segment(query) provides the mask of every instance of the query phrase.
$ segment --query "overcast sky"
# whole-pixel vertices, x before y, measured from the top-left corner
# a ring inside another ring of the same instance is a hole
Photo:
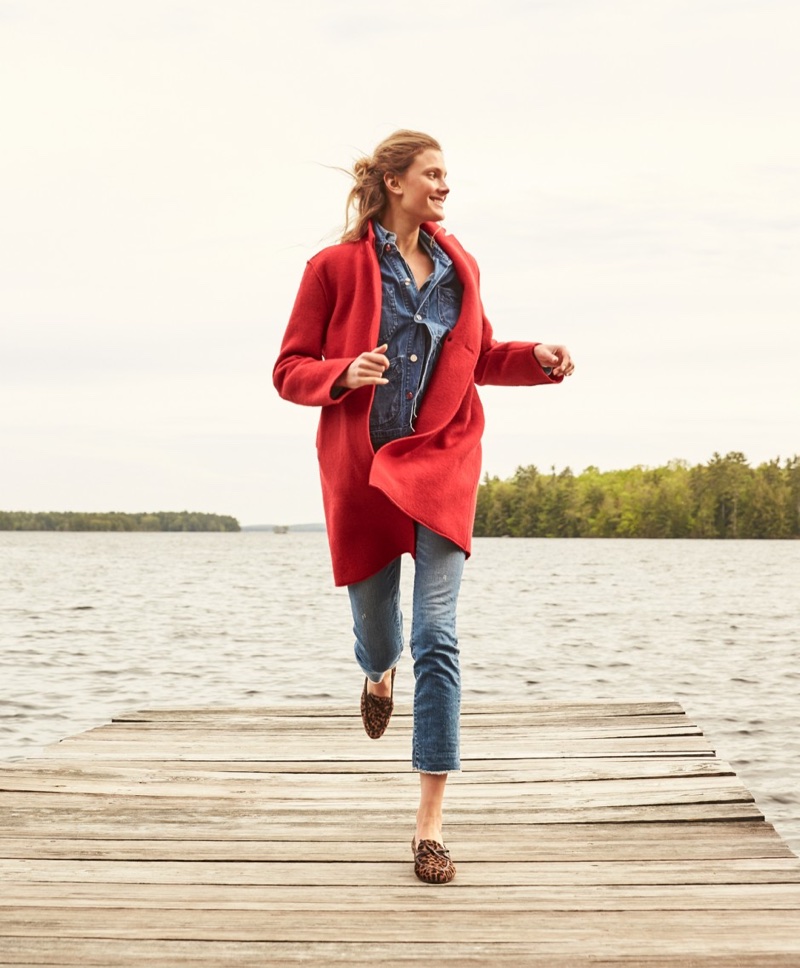
[[[314,443],[317,412],[280,401],[270,375],[306,258],[338,237],[349,180],[338,171],[399,126],[427,130],[443,143],[451,190],[446,225],[481,264],[484,303],[498,338],[566,342],[576,361],[576,375],[559,387],[485,389],[484,470],[505,477],[521,465],[613,468],[710,459],[713,452],[742,451],[752,463],[799,453],[800,8],[797,0],[434,0],[382,6],[369,0],[302,0],[276,5],[253,0],[0,0],[0,455],[0,508],[38,510],[202,510],[236,515],[243,524],[322,520]]]

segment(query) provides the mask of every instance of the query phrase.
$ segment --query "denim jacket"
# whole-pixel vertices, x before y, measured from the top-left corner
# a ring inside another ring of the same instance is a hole
[[[376,220],[374,224],[376,249],[381,272],[382,300],[379,344],[388,343],[389,368],[383,373],[389,384],[376,386],[370,417],[370,437],[376,449],[388,441],[414,433],[414,422],[440,353],[443,338],[455,325],[460,312],[463,287],[456,276],[452,261],[427,233],[420,231],[420,241],[434,262],[433,272],[418,290],[412,272],[396,246],[396,234],[386,231]]]

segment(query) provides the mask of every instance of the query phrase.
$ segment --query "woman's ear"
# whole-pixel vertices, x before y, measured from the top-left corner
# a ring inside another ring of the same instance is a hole
[[[396,174],[389,172],[385,173],[383,178],[385,187],[390,192],[396,195],[402,194],[402,187]]]

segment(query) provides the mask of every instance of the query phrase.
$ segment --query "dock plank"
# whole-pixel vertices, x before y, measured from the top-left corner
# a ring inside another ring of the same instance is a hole
[[[525,942],[532,946],[554,946],[559,953],[590,951],[608,956],[618,952],[621,945],[650,953],[738,953],[741,957],[766,953],[796,953],[800,928],[800,910],[697,910],[549,911],[547,917],[531,917],[528,911],[492,911],[481,917],[456,905],[444,915],[432,905],[414,911],[414,941],[446,946],[454,937],[464,942]],[[376,911],[347,910],[301,911],[273,911],[265,918],[263,910],[229,909],[184,909],[174,908],[114,909],[114,917],[106,917],[104,907],[62,906],[0,909],[0,936],[24,935],[34,926],[38,935],[58,939],[79,937],[141,939],[315,942],[357,942],[369,946],[375,937]],[[381,939],[403,945],[409,937],[409,916],[403,911],[382,907],[380,911]]]
[[[407,939],[400,945],[376,941],[368,946],[356,943],[284,942],[257,942],[138,940],[134,948],[124,939],[76,939],[63,938],[54,952],[51,939],[19,939],[14,952],[6,954],[1,964],[24,968],[85,966],[89,968],[148,968],[152,966],[182,968],[205,966],[243,968],[277,968],[287,965],[333,965],[345,968],[373,968],[377,964],[391,968],[406,968],[431,962],[432,954],[428,943]],[[578,968],[617,965],[627,968],[729,968],[741,968],[743,962],[738,954],[693,955],[685,951],[656,955],[641,953],[614,956],[613,960],[580,952],[564,955],[552,950],[532,951],[530,945],[498,941],[488,944],[454,942],[438,947],[435,952],[436,966],[477,968]],[[797,968],[796,954],[766,953],[759,956],[759,968]]]
[[[508,825],[488,823],[453,825],[448,841],[461,860],[509,862],[575,861],[606,862],[618,861],[768,859],[796,857],[770,824],[752,820],[735,822],[641,822],[633,824],[583,823],[577,832],[570,824],[542,824],[516,823],[510,840]],[[352,843],[349,824],[275,822],[252,838],[219,839],[219,833],[185,840],[172,831],[159,831],[150,839],[139,829],[116,830],[117,838],[95,837],[77,827],[46,838],[0,837],[0,854],[3,858],[84,859],[103,861],[221,861],[236,860],[285,864],[332,861],[341,856],[341,844]],[[363,860],[390,861],[406,856],[405,844],[398,844],[398,823],[373,820],[359,825]]]
[[[0,776],[0,791],[23,790],[42,792],[89,792],[177,797],[191,794],[201,786],[207,795],[226,796],[259,795],[270,789],[306,789],[307,780],[297,776],[298,772],[313,775],[314,785],[320,788],[318,794],[335,795],[342,787],[341,771],[320,772],[309,768],[303,771],[255,770],[236,769],[230,764],[196,773],[185,763],[183,769],[130,769],[118,763],[104,761],[88,769],[82,761],[28,761],[5,764]],[[655,777],[734,776],[733,767],[715,758],[691,757],[617,759],[603,758],[528,761],[518,770],[512,762],[505,770],[468,768],[457,779],[465,796],[484,784],[530,783],[557,780],[626,780]],[[409,773],[397,771],[396,764],[380,773],[366,769],[367,763],[345,782],[350,789],[372,790],[376,784],[403,784],[409,782]]]
[[[193,885],[304,885],[327,889],[331,886],[348,887],[387,883],[386,862],[406,865],[407,857],[400,858],[396,843],[381,862],[361,862],[344,868],[337,862],[288,861],[280,865],[261,861],[185,861],[179,865],[166,861],[152,860],[144,869],[141,863],[118,861],[105,867],[91,861],[63,860],[56,863],[45,860],[0,859],[0,878],[5,885],[20,884],[142,884],[146,873],[146,884]],[[452,889],[460,889],[465,883],[482,886],[622,885],[755,884],[797,883],[800,878],[800,859],[794,857],[702,860],[607,860],[603,862],[579,860],[522,861],[516,860],[459,861],[459,876]],[[464,856],[472,854],[462,843]]]
[[[0,766],[0,966],[288,965],[409,966],[417,964],[633,968],[784,968],[800,964],[800,861],[767,823],[749,792],[675,702],[599,702],[476,704],[463,712],[464,771],[449,782],[446,828],[459,876],[443,889],[420,884],[413,875],[409,845],[418,780],[407,766],[412,710],[399,702],[389,732],[378,744],[369,742],[353,709],[330,707],[302,713],[287,707],[128,710],[106,724],[60,742],[37,757]]]
[[[205,966],[243,968],[275,968],[286,965],[335,965],[344,968],[372,968],[377,964],[391,968],[401,968],[430,963],[431,951],[427,944],[408,939],[401,945],[375,941],[369,946],[351,943],[226,942],[221,940],[209,942],[162,940],[140,940],[133,950],[128,942],[111,939],[65,939],[60,940],[57,953],[53,951],[51,939],[25,939],[12,954],[19,957],[0,963],[22,968],[83,965],[89,968],[132,968]],[[490,944],[451,942],[436,949],[436,965],[476,968],[584,968],[612,965],[634,968],[741,968],[741,957],[735,954],[695,955],[685,952],[656,955],[640,953],[615,956],[613,960],[580,952],[565,956],[553,951],[532,951],[530,945],[496,941]],[[760,955],[759,968],[798,968],[795,954],[770,954]],[[17,960],[28,956],[30,961]]]

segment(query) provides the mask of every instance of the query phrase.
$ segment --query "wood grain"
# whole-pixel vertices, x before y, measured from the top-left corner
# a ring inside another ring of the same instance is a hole
[[[459,871],[456,880],[442,889],[421,884],[413,875],[410,846],[418,780],[407,764],[412,710],[399,702],[390,729],[378,744],[367,739],[353,708],[205,708],[125,711],[109,723],[62,741],[36,758],[0,765],[0,966],[348,965],[484,965],[565,968],[593,965],[651,968],[782,968],[800,965],[800,861],[780,839],[746,789],[675,702],[600,702],[476,704],[463,711],[463,771],[449,780],[445,833]]]

